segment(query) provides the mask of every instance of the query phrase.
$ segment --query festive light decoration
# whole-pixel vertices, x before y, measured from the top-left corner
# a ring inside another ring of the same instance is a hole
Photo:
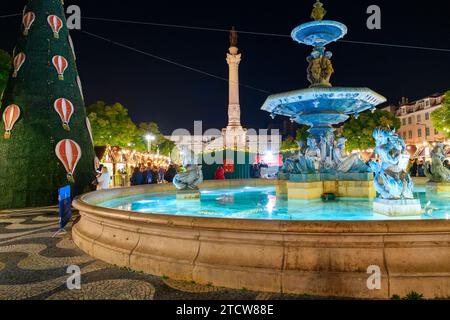
[[[9,139],[11,135],[11,131],[13,127],[19,118],[21,113],[20,108],[20,107],[14,104],[8,106],[5,110],[3,114],[3,119],[5,126],[5,132],[4,137],[5,139]]]
[[[58,98],[54,103],[54,108],[60,117],[63,124],[64,129],[68,131],[70,131],[69,123],[72,116],[74,112],[74,107],[71,101],[68,100],[64,98]]]
[[[61,19],[58,16],[54,15],[50,15],[47,20],[53,32],[54,38],[59,39],[59,33],[62,27],[63,27],[63,23]]]
[[[92,129],[90,121],[88,117],[86,117],[86,126],[88,130],[92,144],[93,146],[94,144],[94,140],[93,136]]]
[[[81,80],[79,76],[78,75],[76,79],[78,87],[79,88],[82,99],[84,100],[83,88],[82,87]]]
[[[34,13],[30,11],[23,16],[22,23],[24,27],[24,31],[23,32],[24,36],[27,36],[32,25],[35,20],[35,15]]]
[[[57,55],[52,58],[52,62],[55,68],[58,73],[58,76],[59,80],[64,80],[64,73],[68,67],[68,63],[66,59],[62,56]]]
[[[0,210],[14,208],[42,207],[58,204],[57,190],[68,184],[67,178],[76,164],[75,183],[71,184],[72,197],[91,191],[95,187],[91,184],[96,175],[93,169],[95,153],[86,125],[86,110],[77,79],[78,73],[65,15],[66,11],[61,0],[26,0],[26,5],[17,23],[18,31],[18,38],[14,48],[12,68],[3,97],[3,104],[0,115],[2,118],[7,106],[14,103],[21,107],[16,111],[11,108],[6,112],[4,120],[0,118],[0,190],[8,190],[0,195]],[[72,143],[66,143],[67,147],[74,149],[71,153],[75,162],[66,160],[65,152],[59,152],[60,158],[56,155],[56,144],[64,139],[72,139],[79,147]],[[2,138],[5,131],[7,136],[12,136],[9,140]],[[63,129],[65,124],[70,126],[70,132]],[[50,17],[50,15],[57,15],[59,19]],[[61,161],[67,161],[64,167]],[[34,174],[22,174],[30,171]],[[10,177],[21,177],[14,180]],[[59,39],[54,38],[56,32]]]
[[[15,57],[13,62],[14,68],[13,76],[11,77],[16,78],[17,76],[19,71],[23,65],[26,60],[26,56],[25,54],[21,52],[22,53],[17,54]]]
[[[59,160],[61,161],[65,168],[67,173],[67,178],[69,182],[75,182],[73,176],[77,165],[80,159],[82,154],[80,146],[74,141],[69,139],[64,139],[59,142],[55,148],[55,152]]]

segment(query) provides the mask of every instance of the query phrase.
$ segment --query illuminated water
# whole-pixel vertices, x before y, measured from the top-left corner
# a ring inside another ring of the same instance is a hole
[[[222,218],[273,220],[390,220],[397,219],[401,220],[412,219],[450,219],[450,193],[438,194],[425,192],[425,188],[416,188],[416,195],[420,200],[423,207],[431,200],[432,214],[412,217],[390,218],[372,212],[372,201],[365,199],[343,198],[333,202],[311,201],[289,201],[276,196],[275,187],[242,187],[227,189],[201,190],[201,201],[177,201],[174,193],[165,193],[142,195],[111,200],[100,204],[101,206],[145,213],[168,214],[184,216],[196,216]]]

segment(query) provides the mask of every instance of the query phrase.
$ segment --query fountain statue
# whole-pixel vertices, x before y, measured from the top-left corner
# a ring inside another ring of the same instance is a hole
[[[412,215],[421,214],[422,210],[419,201],[414,198],[413,190],[414,184],[408,172],[406,172],[410,157],[403,139],[393,130],[376,129],[373,134],[376,144],[375,152],[380,158],[380,162],[370,162],[369,164],[372,170],[375,173],[374,186],[380,197],[374,201],[374,211],[378,213],[395,216],[400,215]]]
[[[303,141],[298,141],[299,150],[288,157],[284,162],[281,172],[285,174],[290,174],[297,175],[302,174],[306,175],[311,174],[315,174],[319,171],[320,154],[320,150],[317,145],[316,140],[312,138],[307,138],[307,146],[305,151],[303,145],[304,145]]]
[[[190,164],[186,165],[186,171],[178,174],[173,178],[173,183],[177,189],[182,190],[198,190],[198,186],[203,182],[202,166]]]
[[[200,200],[200,194],[198,186],[203,182],[203,177],[202,166],[197,164],[196,161],[195,155],[190,149],[186,148],[182,153],[182,161],[183,165],[186,169],[186,171],[179,173],[174,177],[173,181],[173,185],[178,189],[177,194],[177,200]]]
[[[410,176],[406,171],[410,156],[406,149],[406,145],[401,137],[393,131],[380,129],[375,129],[373,136],[376,142],[375,152],[380,158],[380,163],[376,162],[370,162],[369,164],[372,170],[375,174],[375,187],[377,191],[383,199],[413,199],[413,189],[414,185]]]
[[[333,150],[333,159],[335,166],[337,172],[348,173],[361,173],[370,172],[370,168],[360,159],[358,154],[346,155],[345,146],[347,139],[342,137],[336,141],[336,144]]]
[[[432,160],[431,165],[428,163],[425,164],[425,175],[429,178],[431,182],[437,183],[450,182],[450,169],[446,168],[444,164],[446,157],[443,144],[439,143],[432,148],[431,155]]]

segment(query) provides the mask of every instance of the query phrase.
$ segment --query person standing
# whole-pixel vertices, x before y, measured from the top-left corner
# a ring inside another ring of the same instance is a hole
[[[140,167],[135,167],[134,170],[130,180],[131,184],[131,186],[135,186],[143,184],[144,180],[143,174],[142,173],[139,168]]]
[[[158,179],[158,183],[164,183],[164,179],[165,171],[163,167],[160,167],[159,169],[158,176],[159,174]]]
[[[219,166],[215,172],[215,180],[225,180],[225,171],[223,167],[224,166]]]
[[[98,181],[97,190],[104,190],[109,189],[110,183],[111,178],[107,167],[104,167],[103,166],[101,175],[97,177],[97,183]]]
[[[412,165],[410,173],[412,177],[416,177],[417,176],[418,168],[417,159],[414,159],[414,161]]]

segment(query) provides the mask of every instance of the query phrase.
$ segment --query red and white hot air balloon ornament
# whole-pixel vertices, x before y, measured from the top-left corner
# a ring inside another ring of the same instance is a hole
[[[27,36],[31,27],[34,22],[36,17],[34,13],[30,11],[23,15],[22,23],[24,27],[24,31],[23,32],[24,36]]]
[[[52,58],[52,62],[58,74],[59,81],[60,80],[64,80],[64,74],[68,66],[68,63],[66,59],[62,56],[57,55]]]
[[[74,112],[74,107],[71,101],[67,99],[63,98],[58,98],[54,103],[54,108],[60,117],[63,124],[64,129],[68,131],[70,131],[69,123],[72,116]]]
[[[54,38],[59,39],[59,33],[62,27],[63,27],[63,23],[61,19],[58,16],[54,15],[49,15],[47,19],[48,23],[50,26],[53,32]]]
[[[11,77],[16,78],[17,76],[19,71],[23,65],[26,59],[26,55],[25,54],[21,52],[22,53],[17,54],[15,57],[13,62],[14,68],[13,76]]]
[[[20,107],[14,104],[8,106],[5,110],[3,114],[3,119],[5,126],[5,131],[4,138],[8,140],[11,136],[11,132],[13,128],[13,127],[18,120],[21,114]]]
[[[59,142],[55,148],[55,152],[58,158],[64,166],[66,170],[67,174],[67,178],[69,182],[74,182],[73,176],[77,165],[80,159],[82,154],[80,146],[74,141],[69,139],[64,139]]]

